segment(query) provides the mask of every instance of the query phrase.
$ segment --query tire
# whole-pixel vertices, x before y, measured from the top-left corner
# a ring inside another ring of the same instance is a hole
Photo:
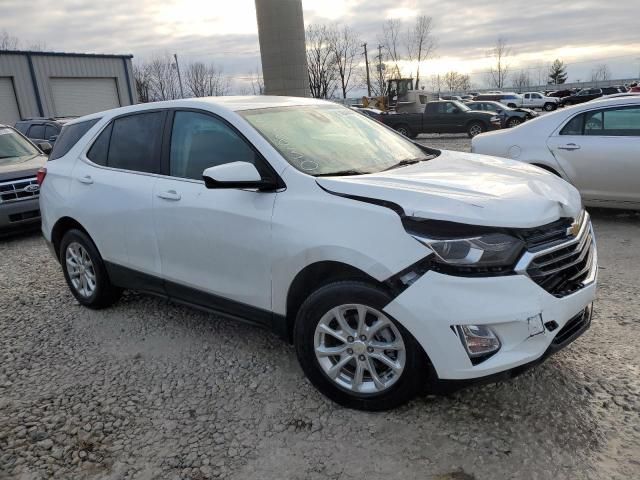
[[[507,128],[513,128],[521,124],[522,122],[523,121],[519,118],[515,117],[510,119],[509,119],[506,124]]]
[[[467,131],[469,138],[472,138],[476,136],[481,133],[486,131],[486,127],[483,123],[479,122],[471,122],[467,127]]]
[[[314,292],[303,304],[298,313],[294,329],[294,342],[298,358],[304,372],[313,385],[328,398],[345,407],[370,411],[378,411],[392,409],[407,402],[424,389],[434,374],[423,349],[406,329],[381,310],[393,299],[382,289],[359,281],[342,281],[329,284]],[[357,327],[359,318],[365,318],[364,324],[368,328],[383,325],[372,338],[358,337]],[[317,353],[324,348],[340,349],[340,354],[332,355]],[[382,356],[397,367],[392,368],[376,359]],[[335,311],[344,314],[342,326],[338,323]],[[399,348],[381,349],[381,343]],[[361,373],[361,382],[356,381],[358,369]],[[372,340],[378,345],[375,350],[369,344]],[[330,371],[336,371],[335,380],[330,377]],[[338,334],[344,341],[338,340],[334,334]],[[334,369],[341,361],[344,365]],[[375,371],[375,376],[371,372],[370,367]],[[327,329],[335,333],[327,334]]]
[[[409,126],[405,124],[401,124],[397,126],[396,125],[395,130],[402,135],[409,138],[414,138],[413,133]]]
[[[517,108],[516,104],[512,103],[510,103],[506,105],[509,107],[512,108]]]
[[[93,309],[99,309],[108,307],[117,301],[122,293],[121,289],[112,285],[110,281],[102,258],[94,244],[87,234],[77,229],[72,229],[65,233],[61,241],[59,255],[65,279],[73,295],[80,304]]]
[[[543,109],[548,112],[555,110],[557,107],[558,106],[554,103],[548,102],[544,104]]]

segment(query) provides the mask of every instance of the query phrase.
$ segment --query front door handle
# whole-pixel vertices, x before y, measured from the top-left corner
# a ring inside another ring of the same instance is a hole
[[[78,181],[84,184],[93,184],[93,180],[91,176],[90,175],[86,175],[78,178]]]
[[[581,147],[578,145],[574,143],[569,143],[569,144],[558,146],[558,149],[563,150],[571,151],[580,149]]]
[[[165,200],[178,201],[181,199],[181,195],[174,190],[169,190],[167,191],[161,192],[157,194],[157,197]]]

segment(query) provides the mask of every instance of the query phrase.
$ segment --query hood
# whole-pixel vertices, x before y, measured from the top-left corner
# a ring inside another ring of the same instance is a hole
[[[0,181],[10,180],[36,174],[38,169],[42,167],[46,164],[47,158],[45,155],[36,155],[30,156],[18,157],[18,159],[0,159]]]
[[[343,195],[350,195],[395,203],[409,216],[475,225],[517,228],[529,228],[544,225],[563,217],[577,218],[582,208],[579,193],[573,186],[558,177],[534,166],[500,158],[446,151],[442,151],[441,155],[435,159],[380,173],[355,176],[316,178],[318,184],[327,191]]]

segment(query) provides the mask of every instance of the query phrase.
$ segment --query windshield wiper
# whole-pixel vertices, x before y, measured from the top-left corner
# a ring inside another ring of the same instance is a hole
[[[381,171],[386,171],[406,166],[415,164],[427,160],[425,159],[405,159]]]
[[[323,173],[315,175],[316,177],[337,176],[341,176],[362,175],[370,172],[365,172],[353,169],[349,169],[347,170],[340,171],[325,173]]]

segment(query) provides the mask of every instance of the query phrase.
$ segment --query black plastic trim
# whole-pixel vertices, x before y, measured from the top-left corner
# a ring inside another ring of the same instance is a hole
[[[399,205],[393,202],[372,198],[340,193],[332,191],[324,187],[320,183],[316,182],[319,187],[323,190],[332,195],[366,203],[372,204],[384,207],[392,210],[396,213],[402,218],[406,216],[403,208]]]
[[[287,326],[285,316],[256,307],[229,299],[174,282],[168,281],[156,276],[144,273],[110,262],[104,262],[111,282],[118,287],[135,290],[155,295],[205,311],[266,328],[282,338],[287,338]]]

